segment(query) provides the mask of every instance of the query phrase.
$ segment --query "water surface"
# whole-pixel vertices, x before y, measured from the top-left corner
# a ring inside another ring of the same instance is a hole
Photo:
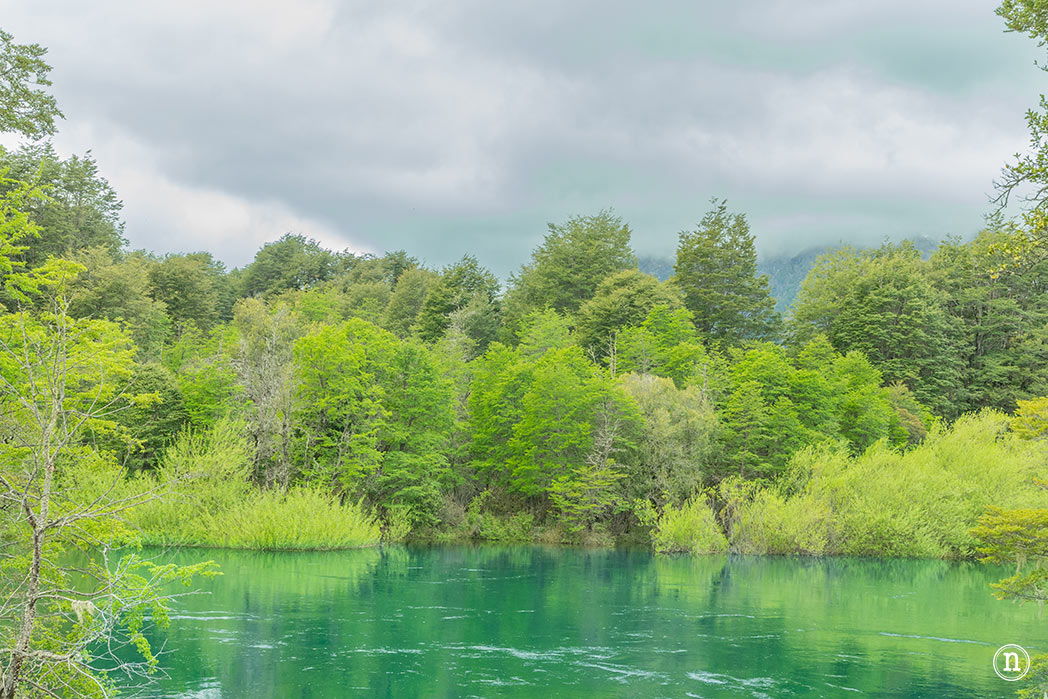
[[[169,631],[156,637],[171,653],[163,658],[168,675],[145,694],[151,697],[578,697],[937,697],[1014,697],[1015,686],[997,678],[989,663],[1000,644],[1020,643],[1032,652],[1048,650],[1045,625],[1034,609],[994,600],[987,585],[1004,571],[973,564],[932,561],[734,557],[655,557],[647,553],[532,547],[391,548],[331,553],[256,553],[190,550],[162,553],[163,559],[185,562],[214,558],[225,574],[201,586],[208,594],[184,599]]]

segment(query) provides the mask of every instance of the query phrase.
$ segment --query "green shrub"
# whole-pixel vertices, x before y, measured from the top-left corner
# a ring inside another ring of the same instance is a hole
[[[819,553],[860,556],[971,557],[975,543],[969,531],[986,507],[1048,507],[1048,492],[1036,485],[1035,479],[1045,477],[1048,444],[1024,441],[1007,431],[1008,417],[996,411],[986,410],[959,418],[951,428],[935,427],[922,444],[903,453],[880,441],[855,458],[843,450],[826,447],[805,449],[794,456],[789,472],[777,487],[742,485],[731,479],[721,484],[721,495],[726,504],[732,550],[748,553]]]
[[[692,553],[696,554],[725,552],[728,547],[726,539],[718,527],[711,509],[704,496],[698,494],[679,507],[666,507],[653,532],[653,542],[657,553]]]

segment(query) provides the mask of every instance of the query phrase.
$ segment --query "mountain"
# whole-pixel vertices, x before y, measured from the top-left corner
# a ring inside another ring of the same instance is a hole
[[[766,255],[758,257],[758,273],[768,275],[771,295],[776,299],[776,309],[784,313],[795,300],[801,284],[819,256],[844,246],[840,244],[834,244],[807,248],[799,252],[790,252],[773,255]],[[674,263],[672,259],[647,256],[638,258],[639,269],[664,281],[672,276]],[[926,236],[914,236],[909,239],[926,259],[939,246],[939,241]]]

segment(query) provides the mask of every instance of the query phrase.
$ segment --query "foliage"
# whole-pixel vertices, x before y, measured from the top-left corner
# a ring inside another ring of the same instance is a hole
[[[445,268],[436,284],[431,288],[425,298],[419,317],[419,334],[422,339],[431,342],[440,338],[451,322],[451,315],[475,302],[480,302],[481,312],[497,316],[498,310],[496,303],[499,285],[496,277],[478,263],[475,257],[467,255],[458,262]],[[491,323],[488,332],[473,338],[481,347],[493,339],[498,321]]]
[[[682,292],[685,307],[692,312],[695,325],[705,338],[733,343],[751,339],[766,340],[774,339],[779,333],[780,318],[775,310],[775,302],[769,293],[767,275],[757,276],[754,240],[744,213],[728,213],[726,202],[713,200],[714,208],[707,213],[694,231],[680,233],[674,279]]]
[[[123,237],[123,224],[120,218],[122,203],[106,179],[99,174],[98,166],[90,151],[83,156],[74,155],[63,161],[49,142],[41,144],[25,145],[14,151],[0,148],[0,168],[8,169],[8,176],[12,182],[35,182],[47,196],[31,204],[26,210],[39,228],[39,235],[31,241],[24,255],[24,262],[32,268],[43,264],[49,256],[70,256],[89,248],[103,248],[111,255],[116,255],[126,243]]]
[[[172,497],[142,505],[131,511],[128,518],[140,533],[143,543],[158,545],[175,545],[274,550],[306,549],[310,550],[350,548],[375,545],[379,538],[379,526],[358,504],[339,502],[329,494],[315,487],[256,490],[248,480],[252,469],[250,449],[242,424],[229,419],[218,422],[210,431],[184,431],[167,451],[159,476],[160,482],[185,481]],[[132,486],[139,490],[155,488],[155,476],[143,475]]]
[[[594,295],[599,284],[610,275],[636,266],[636,260],[629,246],[631,234],[630,227],[608,209],[591,216],[576,216],[561,224],[550,223],[542,245],[533,252],[530,263],[522,266],[520,272],[511,277],[509,290],[505,298],[506,330],[513,335],[518,331],[521,320],[530,313],[548,308],[564,313],[573,313],[588,299]]]
[[[1011,421],[1011,429],[1022,439],[1043,439],[1048,437],[1048,396],[1029,400],[1018,400],[1015,414]]]
[[[417,522],[431,523],[440,505],[440,485],[448,474],[448,461],[443,451],[452,419],[449,388],[427,350],[364,321],[352,319],[338,326],[324,327],[296,341],[294,351],[297,382],[294,413],[296,459],[308,477],[342,492],[364,497],[368,503],[385,511],[396,504],[410,507]]]
[[[288,233],[278,240],[263,246],[256,254],[253,262],[244,269],[241,281],[241,293],[245,296],[271,296],[284,291],[310,288],[332,277],[335,271],[336,258],[334,254],[322,248],[316,241]]]
[[[62,117],[55,100],[44,88],[51,86],[48,75],[52,67],[44,61],[47,49],[37,44],[15,44],[11,34],[0,30],[0,131],[18,133],[30,139],[36,139],[53,134],[55,119]]]
[[[791,324],[794,343],[799,344],[824,333],[836,350],[843,353],[855,350],[863,352],[888,383],[902,382],[912,389],[918,400],[938,415],[957,416],[956,399],[960,386],[960,359],[953,322],[944,308],[944,295],[933,287],[918,251],[908,242],[896,246],[887,244],[872,252],[845,248],[819,258],[801,287]]]
[[[681,307],[680,294],[674,287],[636,269],[627,269],[608,276],[597,287],[593,296],[580,306],[576,319],[576,330],[579,345],[604,357],[607,353],[609,344],[617,334],[626,328],[641,325],[655,306],[661,306],[673,311]]]
[[[721,553],[728,549],[727,541],[718,527],[711,509],[704,495],[699,494],[677,507],[666,507],[658,521],[652,536],[656,553],[685,553],[698,554]]]
[[[733,547],[752,552],[766,551],[767,542],[782,541],[780,532],[792,528],[813,542],[825,541],[823,554],[931,557],[969,557],[975,553],[975,541],[969,532],[986,507],[1032,507],[1048,505],[1048,494],[1034,483],[1042,474],[1046,454],[1043,442],[1022,441],[1007,431],[1007,417],[990,409],[960,418],[951,428],[934,427],[922,444],[902,453],[879,441],[858,457],[850,456],[846,450],[830,447],[808,448],[795,455],[786,474],[776,486],[752,486],[723,495],[732,504],[725,516]]]
[[[632,501],[641,498],[660,504],[680,505],[700,489],[713,473],[717,457],[719,424],[711,400],[701,388],[694,386],[679,389],[668,379],[648,375],[628,374],[621,378],[623,388],[637,404],[643,421],[634,457],[625,465],[626,475],[623,485]]]
[[[149,270],[151,296],[157,301],[163,303],[174,326],[180,332],[190,325],[202,332],[207,332],[220,320],[227,320],[231,317],[232,297],[228,280],[224,275],[224,266],[208,253],[192,253],[188,254],[167,255]]]

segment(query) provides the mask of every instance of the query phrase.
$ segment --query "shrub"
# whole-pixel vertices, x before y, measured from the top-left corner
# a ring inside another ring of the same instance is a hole
[[[698,494],[679,507],[666,507],[653,532],[653,542],[658,553],[718,553],[726,551],[728,547],[726,539],[717,526],[713,513],[704,496]]]

